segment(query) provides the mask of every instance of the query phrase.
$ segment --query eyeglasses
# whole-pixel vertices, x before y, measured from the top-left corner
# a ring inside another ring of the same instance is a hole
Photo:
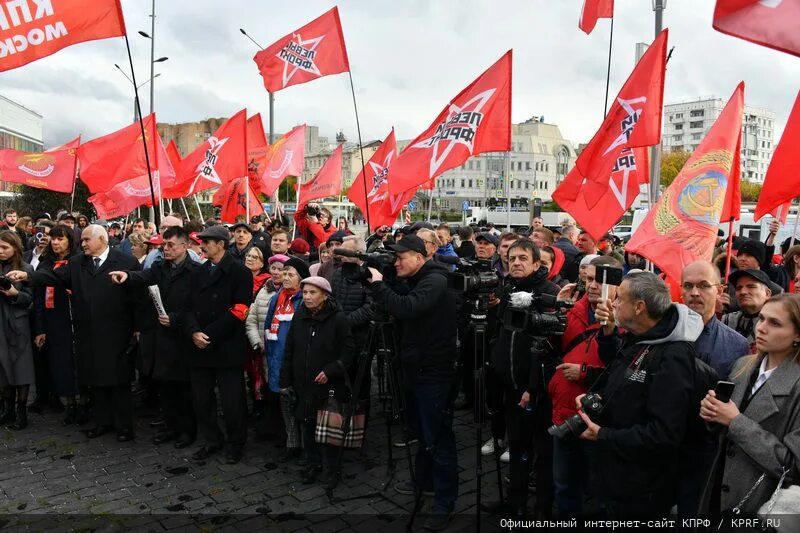
[[[705,281],[697,283],[684,282],[681,286],[684,291],[690,292],[696,288],[701,291],[709,290],[720,286],[720,284],[712,284]]]
[[[438,244],[436,242],[428,240],[424,240],[425,243],[433,245],[438,247]]]

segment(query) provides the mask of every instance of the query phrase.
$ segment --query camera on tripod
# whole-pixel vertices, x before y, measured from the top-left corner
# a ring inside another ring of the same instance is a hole
[[[547,294],[536,295],[525,292],[520,292],[511,294],[511,305],[506,309],[503,319],[504,327],[512,331],[523,332],[532,336],[541,337],[559,336],[564,334],[567,323],[567,310],[573,306],[573,302],[557,300],[555,296]]]
[[[588,426],[578,414],[575,414],[559,425],[553,425],[548,429],[548,433],[552,436],[562,439],[570,435],[578,437],[586,430]],[[588,393],[580,400],[583,411],[591,418],[597,417],[602,413],[604,406],[602,399],[598,393]]]
[[[456,267],[456,271],[448,274],[448,288],[457,290],[466,294],[487,294],[495,291],[501,284],[500,278],[493,268],[490,260],[481,259],[473,260],[462,259],[455,263]]]
[[[363,253],[347,249],[337,248],[333,250],[333,254],[341,257],[356,258],[364,263],[360,265],[355,263],[344,263],[342,266],[344,275],[347,279],[363,283],[367,283],[371,276],[370,267],[380,271],[393,266],[396,258],[396,252],[385,249],[370,253]]]

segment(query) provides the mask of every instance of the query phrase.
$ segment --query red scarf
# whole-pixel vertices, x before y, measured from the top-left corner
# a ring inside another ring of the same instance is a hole
[[[269,272],[265,271],[253,277],[253,297],[255,297],[260,290],[264,285],[269,278],[270,280],[270,276]]]
[[[284,288],[283,290],[278,293],[274,312],[269,331],[270,334],[277,336],[281,322],[291,321],[291,317],[293,316],[295,310],[292,298],[298,291],[298,289],[289,290]]]

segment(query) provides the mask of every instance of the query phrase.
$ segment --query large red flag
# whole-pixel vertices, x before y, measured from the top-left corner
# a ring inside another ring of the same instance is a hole
[[[788,213],[788,207],[782,210],[781,217],[778,217],[777,210],[781,205],[791,203],[794,197],[800,196],[800,159],[797,155],[800,151],[800,91],[797,97],[789,117],[781,139],[775,148],[755,210],[754,217],[756,221],[766,214],[770,213],[779,218],[785,218]]]
[[[3,2],[3,6],[0,10],[0,71],[7,71],[53,54],[64,48],[82,42],[126,35],[124,20],[119,0],[93,0],[89,2],[81,0],[18,0],[11,2]]]
[[[390,193],[397,194],[415,188],[448,170],[459,166],[471,156],[485,152],[511,150],[511,99],[512,77],[512,51],[508,50],[500,59],[457,95],[440,113],[430,126],[407,146],[397,159],[392,170],[393,178],[389,183]]]
[[[266,138],[260,112],[247,119],[247,126],[248,174],[252,188],[257,191],[260,191],[261,187],[260,177],[263,172],[268,156],[269,146]]]
[[[405,204],[412,199],[415,193],[414,188],[399,194],[389,194],[388,184],[391,175],[390,168],[397,155],[397,146],[394,129],[390,133],[369,161],[362,172],[354,180],[348,192],[348,197],[361,211],[365,216],[369,213],[368,219],[372,230],[384,225],[392,225]],[[365,179],[367,192],[365,196],[364,184]]]
[[[223,222],[230,223],[234,223],[237,217],[241,215],[248,216],[260,215],[264,213],[264,209],[255,192],[251,187],[249,193],[247,192],[248,180],[243,177],[237,178],[224,184],[214,195],[212,199],[212,205],[221,207],[220,216]],[[249,201],[249,211],[248,208],[248,199]]]
[[[640,192],[640,183],[647,183],[649,173],[648,166],[649,160],[647,148],[634,148],[623,151],[610,175],[606,192],[594,207],[589,208],[580,190],[586,181],[575,166],[553,193],[552,198],[562,209],[572,215],[576,222],[596,240],[600,240],[622,217],[631,206]]]
[[[30,153],[9,149],[0,150],[0,180],[63,193],[70,193],[73,188],[77,163],[77,148],[67,148],[38,153]]]
[[[182,198],[215,187],[219,187],[228,181],[247,175],[246,116],[246,109],[243,109],[227,120],[212,136],[183,159],[177,173],[176,185],[164,191],[164,198]]]
[[[331,10],[297,30],[283,37],[253,57],[263,78],[265,88],[270,92],[276,92],[292,85],[305,83],[324,76],[349,71],[349,63],[337,7],[333,7]]]
[[[169,143],[166,148],[168,158],[174,169],[179,169],[182,158],[175,142],[173,138]]]
[[[576,164],[579,171],[587,180],[583,192],[588,206],[593,207],[604,195],[608,187],[608,178],[624,149],[655,145],[660,142],[666,54],[668,30],[664,29],[655,40],[642,57],[616,97],[601,127],[578,157]]]
[[[342,175],[343,145],[340,143],[328,158],[314,177],[309,181],[300,185],[298,189],[298,204],[301,208],[311,201],[337,195],[341,192],[342,182]]]
[[[131,180],[140,180],[149,183],[147,161],[149,160],[156,197],[160,187],[170,187],[175,182],[175,171],[170,162],[160,137],[156,130],[156,118],[154,113],[143,119],[147,152],[147,159],[143,148],[141,127],[138,121],[122,129],[80,145],[78,152],[80,168],[79,177],[93,193],[108,191],[120,183]]]
[[[261,192],[266,195],[272,196],[286,177],[291,176],[301,176],[305,165],[304,153],[306,124],[294,128],[279,139],[269,149],[268,157],[261,178]]]
[[[800,29],[797,24],[800,19],[800,3],[796,0],[717,0],[713,21],[713,27],[720,32],[771,48],[795,55],[800,56]]]
[[[735,172],[736,154],[741,133],[744,98],[744,84],[740,83],[720,115],[699,146],[692,154],[676,178],[646,217],[626,246],[626,250],[648,258],[672,279],[679,280],[684,266],[695,260],[711,260],[717,237],[718,226],[730,178]]]
[[[590,34],[594,29],[599,18],[613,18],[614,0],[584,0],[584,2],[579,22],[579,28],[587,34]]]

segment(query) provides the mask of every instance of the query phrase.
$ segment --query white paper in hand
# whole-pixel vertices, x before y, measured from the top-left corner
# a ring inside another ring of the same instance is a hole
[[[159,287],[157,285],[153,285],[148,287],[148,291],[157,311],[158,315],[161,317],[166,317],[167,315],[163,302],[161,298]]]

